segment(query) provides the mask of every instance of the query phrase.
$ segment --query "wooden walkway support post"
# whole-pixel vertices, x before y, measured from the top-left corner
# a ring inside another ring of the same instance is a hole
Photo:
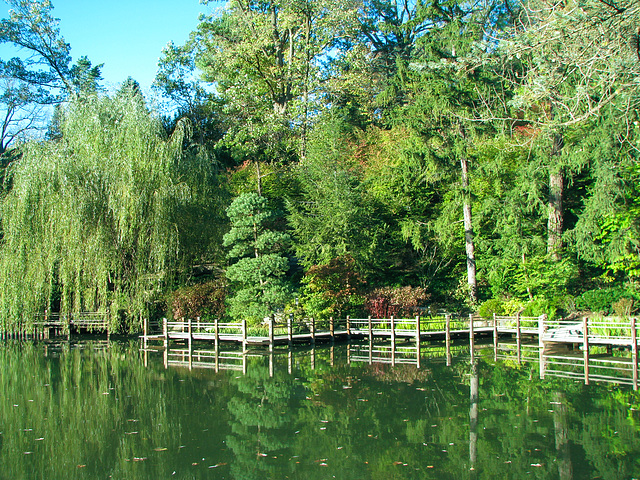
[[[393,356],[395,356],[396,336],[395,327],[395,321],[394,316],[391,316],[390,320],[391,336],[391,344],[392,348]]]
[[[494,361],[497,361],[498,345],[498,330],[497,317],[495,311],[493,314],[493,333],[494,355]]]
[[[546,315],[544,314],[538,318],[538,337],[539,357],[540,379],[544,379],[546,371],[546,359],[544,355],[544,345],[543,336],[545,329],[544,323],[546,319]]]
[[[445,336],[446,348],[447,366],[450,366],[451,364],[450,343],[451,341],[450,330],[450,314],[448,313],[446,314],[445,315]]]
[[[168,332],[167,319],[165,318],[163,318],[163,330],[164,344],[164,348],[167,349],[168,347]]]
[[[274,348],[274,332],[275,316],[272,314],[269,319],[269,351],[272,352]]]
[[[314,317],[311,317],[311,341],[314,346],[315,346],[315,321]]]
[[[632,346],[631,344],[632,352],[632,358],[633,380],[633,387],[636,392],[638,389],[638,350],[637,335],[636,324],[637,320],[634,316],[631,319],[631,338]]]
[[[520,365],[521,361],[521,326],[520,313],[519,311],[516,315],[516,334],[517,356],[517,361]]]
[[[475,344],[474,333],[474,327],[473,314],[469,314],[469,332],[470,352],[471,360],[473,363],[474,357],[474,348]]]
[[[420,316],[416,316],[416,350],[417,368],[420,368],[421,364],[421,345],[420,340],[421,342],[420,321]]]
[[[589,375],[589,336],[588,321],[588,317],[583,317],[583,343],[584,365],[584,381],[587,386],[590,382]]]
[[[247,348],[247,324],[246,319],[242,319],[242,343],[243,353],[246,352]]]
[[[331,342],[333,343],[335,340],[334,319],[332,315],[330,318],[330,332]]]

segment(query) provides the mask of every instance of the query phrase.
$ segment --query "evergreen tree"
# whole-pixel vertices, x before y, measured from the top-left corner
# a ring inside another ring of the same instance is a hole
[[[236,198],[226,211],[231,223],[231,230],[223,237],[224,246],[229,247],[228,258],[237,260],[227,268],[226,277],[235,285],[235,292],[229,300],[229,314],[236,319],[246,319],[254,324],[269,316],[279,307],[283,307],[290,295],[290,287],[285,277],[288,270],[288,260],[284,253],[290,241],[289,235],[272,229],[269,223],[273,218],[273,213],[267,209],[267,199],[255,193],[245,193]]]

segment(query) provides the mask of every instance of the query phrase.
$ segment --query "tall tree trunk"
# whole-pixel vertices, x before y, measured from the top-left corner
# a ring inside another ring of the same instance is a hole
[[[460,160],[462,173],[462,184],[464,193],[463,210],[463,214],[465,234],[465,244],[468,282],[469,288],[469,298],[471,303],[474,304],[477,302],[477,291],[476,268],[474,241],[474,237],[472,223],[471,198],[470,197],[468,175],[468,165],[466,156],[462,155]]]
[[[562,241],[563,219],[563,197],[564,181],[559,160],[564,144],[563,135],[560,133],[556,133],[553,139],[553,143],[550,158],[549,178],[548,219],[548,236],[547,253],[556,261],[560,260],[563,246]]]

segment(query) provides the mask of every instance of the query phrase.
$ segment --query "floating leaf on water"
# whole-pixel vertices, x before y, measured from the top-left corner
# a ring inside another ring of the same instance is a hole
[[[535,464],[531,464],[532,467],[542,467],[542,464],[537,463]]]
[[[158,452],[162,451],[166,451],[168,449],[165,447],[157,447],[153,449],[155,450],[153,451],[158,451]]]
[[[44,437],[40,437],[40,438],[35,439],[35,441],[40,441],[44,440]]]
[[[34,452],[26,451],[28,452],[24,452],[25,455],[29,455],[33,453]]]
[[[134,435],[140,433],[136,431],[131,431],[133,432],[125,432],[125,435]]]
[[[87,466],[84,464],[80,464],[76,466],[78,467],[76,468],[83,468]]]
[[[147,457],[133,457],[133,460],[134,462],[138,462],[147,460]]]

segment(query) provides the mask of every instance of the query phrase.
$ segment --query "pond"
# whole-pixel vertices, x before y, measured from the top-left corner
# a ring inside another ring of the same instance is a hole
[[[141,351],[139,341],[19,342],[0,344],[0,478],[15,479],[201,479],[461,479],[466,478],[623,479],[640,478],[640,395],[629,386],[593,383],[547,375],[541,380],[537,360],[494,359],[493,349],[479,350],[471,362],[468,347],[458,346],[449,360],[424,346],[419,368],[409,355],[398,352],[393,365],[385,362],[384,347],[367,351],[367,346],[345,344],[312,348],[277,349],[273,355],[261,350],[245,355],[233,350],[214,352],[209,346],[198,346],[191,358],[176,350]]]

